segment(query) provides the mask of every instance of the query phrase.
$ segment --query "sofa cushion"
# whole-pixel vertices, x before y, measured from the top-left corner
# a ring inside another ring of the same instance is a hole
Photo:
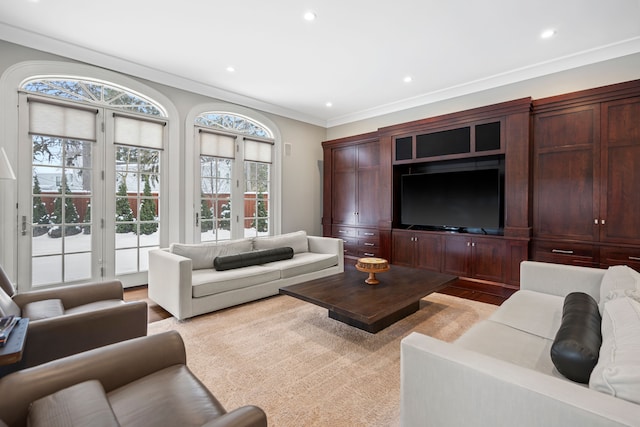
[[[550,357],[550,351],[552,340],[524,332],[506,325],[489,320],[485,320],[477,323],[455,341],[455,344],[467,349],[552,376],[561,377],[555,370]]]
[[[43,300],[31,302],[25,305],[22,310],[22,317],[28,318],[32,321],[44,319],[61,316],[65,313],[64,307],[60,299],[49,299],[47,300]]]
[[[224,408],[207,389],[189,370],[185,365],[174,365],[137,380],[108,393],[108,397],[114,412],[122,426],[202,426],[207,422],[225,413]]]
[[[564,301],[563,297],[544,293],[526,290],[521,290],[516,292],[501,305],[490,317],[491,321],[502,323],[516,329],[548,339],[553,340],[560,326],[562,318],[562,309]]]
[[[562,321],[551,348],[551,358],[558,371],[570,380],[585,384],[589,382],[589,378],[598,360],[602,339],[600,330],[601,326],[601,318],[597,302],[590,295],[580,292],[574,292],[566,295],[563,307]]]
[[[192,297],[197,298],[220,293],[264,283],[280,279],[281,275],[279,270],[273,266],[274,262],[266,265],[249,266],[239,269],[235,269],[223,271],[217,271],[212,268],[199,270],[192,272]]]
[[[609,300],[614,299],[623,294],[625,290],[640,290],[640,274],[626,265],[610,266],[605,273],[601,282],[599,306],[601,314],[603,313],[604,305]]]
[[[259,265],[281,260],[289,259],[293,257],[294,253],[292,247],[279,247],[281,248],[266,249],[251,251],[233,255],[219,256],[214,259],[213,265],[216,270],[221,271],[255,265]]]
[[[107,427],[120,425],[116,419],[100,382],[96,380],[90,380],[69,387],[35,401],[31,404],[28,415],[28,425],[33,427],[42,426],[50,427],[87,426]]]
[[[280,270],[282,279],[293,277],[325,269],[334,266],[338,264],[338,256],[335,254],[322,254],[310,252],[295,254],[292,259],[270,263],[269,266]]]
[[[616,397],[640,404],[640,302],[630,297],[622,297],[605,302],[602,320],[602,335],[603,341],[600,351],[599,360],[590,377],[589,387],[598,391],[612,395]]]
[[[170,246],[170,252],[188,258],[192,259],[192,270],[207,269],[212,268],[214,258],[218,256],[232,255],[253,250],[251,238],[234,240],[211,243],[188,244],[172,243]]]
[[[253,242],[253,246],[255,250],[266,249],[271,249],[281,247],[291,247],[295,254],[306,252],[309,250],[308,245],[307,235],[305,231],[294,232],[276,236],[262,237],[255,238]]]

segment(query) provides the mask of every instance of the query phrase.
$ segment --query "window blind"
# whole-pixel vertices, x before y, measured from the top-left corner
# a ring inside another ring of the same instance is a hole
[[[164,131],[165,122],[141,119],[114,114],[115,128],[114,143],[119,144],[133,146],[143,147],[161,150],[163,149]]]
[[[231,159],[235,158],[235,142],[236,138],[235,136],[212,132],[207,131],[203,129],[199,129],[200,147],[200,154],[208,156],[227,158]]]
[[[33,135],[38,135],[61,138],[75,139],[87,141],[96,141],[96,117],[97,111],[95,108],[71,107],[51,102],[41,101],[29,97],[29,133]]]
[[[246,138],[244,140],[244,159],[248,161],[253,161],[265,163],[272,163],[272,152],[273,142],[265,140],[262,140]]]

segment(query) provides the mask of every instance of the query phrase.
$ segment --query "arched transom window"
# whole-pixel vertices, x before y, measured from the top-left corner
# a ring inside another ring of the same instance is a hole
[[[101,105],[142,114],[166,117],[167,113],[162,106],[149,98],[125,88],[95,80],[52,77],[50,78],[33,78],[26,81],[21,85],[23,90],[73,101],[84,102]]]

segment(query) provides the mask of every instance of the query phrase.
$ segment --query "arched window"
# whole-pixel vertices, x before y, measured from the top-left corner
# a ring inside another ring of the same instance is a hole
[[[235,238],[267,235],[273,232],[272,227],[273,212],[272,205],[273,197],[272,166],[274,155],[274,133],[266,126],[244,115],[222,111],[208,111],[195,117],[196,133],[199,144],[200,164],[199,172],[200,190],[200,207],[199,218],[196,222],[200,229],[200,241],[215,241]]]
[[[20,125],[28,136],[23,140],[31,145],[31,203],[33,210],[30,219],[31,285],[37,287],[99,279],[104,277],[133,278],[130,284],[142,284],[146,279],[148,251],[159,247],[162,228],[161,217],[164,209],[162,153],[166,144],[167,112],[161,104],[135,91],[112,83],[76,76],[50,76],[25,79],[20,86],[20,103],[28,113],[28,120]]]

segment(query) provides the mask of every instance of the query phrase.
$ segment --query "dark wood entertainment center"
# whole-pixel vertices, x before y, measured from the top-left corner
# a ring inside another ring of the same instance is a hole
[[[527,98],[381,128],[374,132],[324,142],[324,182],[323,235],[343,238],[346,258],[373,256],[389,259],[392,264],[416,267],[455,275],[473,280],[498,284],[507,289],[517,289],[519,285],[519,263],[526,259],[600,267],[623,263],[640,270],[640,166],[640,125],[640,84],[639,80],[537,100]],[[446,166],[454,167],[492,161],[500,162],[504,170],[504,228],[491,235],[432,230],[408,229],[400,223],[400,177],[410,171]]]

